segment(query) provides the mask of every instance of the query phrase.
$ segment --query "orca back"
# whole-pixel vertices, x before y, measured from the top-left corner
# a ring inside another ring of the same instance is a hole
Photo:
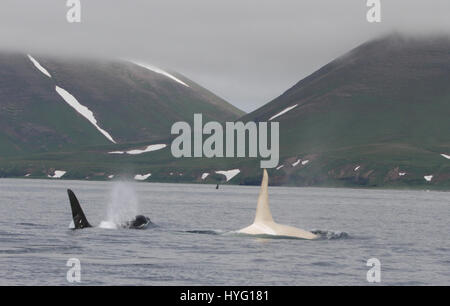
[[[81,229],[85,228],[92,227],[89,223],[83,211],[77,198],[73,192],[73,191],[69,189],[67,190],[70,202],[75,229]]]
[[[142,215],[139,215],[134,218],[136,219],[128,223],[129,228],[138,229],[143,229],[147,228],[149,224],[151,224],[150,218],[146,217]]]

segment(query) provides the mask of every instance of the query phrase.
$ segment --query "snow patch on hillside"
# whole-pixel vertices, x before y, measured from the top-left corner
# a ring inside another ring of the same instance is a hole
[[[51,74],[34,58],[30,55],[29,54],[27,55],[30,60],[38,70],[48,77],[51,78]]]
[[[144,149],[143,150],[139,149],[135,149],[127,151],[116,151],[108,152],[108,154],[124,154],[137,155],[149,152],[160,150],[168,146],[165,144],[153,144],[155,145],[150,145],[148,146]]]
[[[299,159],[291,165],[294,167],[296,167],[301,161],[301,159]]]
[[[67,172],[62,170],[55,170],[54,174],[53,176],[49,175],[48,176],[49,178],[58,179],[63,177]]]
[[[137,62],[131,62],[137,65],[152,71],[159,74],[163,75],[186,87],[190,87],[189,85],[179,79],[167,72],[161,69],[154,66]]]
[[[115,141],[110,134],[101,128],[100,128],[94,115],[92,111],[88,108],[85,106],[79,103],[74,96],[73,96],[68,92],[62,88],[56,86],[56,90],[59,95],[73,108],[80,114],[93,124],[108,140],[114,143],[116,143]]]
[[[135,175],[134,179],[140,181],[144,181],[148,179],[151,175],[151,173],[144,175],[139,174]]]
[[[296,104],[294,105],[289,107],[278,113],[270,118],[269,121],[270,121],[288,112],[298,106],[298,104]]]
[[[238,169],[231,169],[233,170],[223,171],[215,171],[215,173],[224,175],[226,178],[227,183],[230,180],[238,174],[240,173],[240,170]]]
[[[441,156],[447,159],[450,159],[450,156],[445,154],[441,154]]]
[[[126,153],[132,155],[137,155],[149,152],[154,151],[160,150],[166,147],[168,145],[164,144],[154,144],[156,145],[152,145],[146,146],[148,147],[143,150],[137,150],[139,149],[127,151]]]

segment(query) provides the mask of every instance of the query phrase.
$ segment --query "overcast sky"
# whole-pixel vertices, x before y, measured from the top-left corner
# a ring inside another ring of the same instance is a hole
[[[275,98],[303,78],[338,56],[365,41],[395,30],[413,33],[450,32],[450,0],[382,0],[382,22],[378,24],[368,23],[366,19],[366,0],[105,0],[82,0],[82,23],[70,25],[66,20],[66,0],[1,0],[0,5],[0,46],[5,49],[11,48],[28,52],[50,52],[70,55],[87,54],[135,59],[182,73],[245,111],[251,111]]]

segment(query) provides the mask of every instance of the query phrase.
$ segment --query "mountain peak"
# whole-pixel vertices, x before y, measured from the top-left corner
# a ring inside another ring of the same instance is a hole
[[[223,121],[237,119],[243,112],[217,96],[184,77],[174,75],[152,66],[144,66],[121,60],[90,58],[76,58],[14,53],[0,53],[0,79],[2,86],[0,90],[0,153],[5,154],[56,151],[69,148],[116,143],[142,142],[170,137],[170,128],[173,123],[179,121],[192,121],[193,113],[202,113],[209,120]]]
[[[346,173],[353,180],[355,173],[344,169],[352,169],[364,162],[370,165],[370,173],[365,181],[382,185],[384,179],[389,180],[388,173],[395,168],[412,174],[407,178],[402,177],[403,181],[412,180],[422,180],[426,172],[435,172],[443,177],[450,177],[450,166],[439,154],[450,151],[450,135],[444,131],[450,130],[450,42],[449,38],[443,35],[425,36],[411,36],[394,33],[365,43],[333,61],[299,82],[283,94],[261,108],[247,115],[243,119],[263,121],[273,118],[280,122],[280,135],[281,149],[286,159],[295,160],[300,156],[315,156],[323,163],[315,171],[324,177],[329,177],[329,173]],[[318,176],[313,180],[321,180]]]

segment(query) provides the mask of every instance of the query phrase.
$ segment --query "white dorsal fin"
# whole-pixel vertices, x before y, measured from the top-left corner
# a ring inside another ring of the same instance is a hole
[[[268,174],[266,169],[264,169],[260,192],[259,194],[257,206],[255,219],[254,222],[256,223],[273,222],[273,220],[269,205],[268,196]]]

